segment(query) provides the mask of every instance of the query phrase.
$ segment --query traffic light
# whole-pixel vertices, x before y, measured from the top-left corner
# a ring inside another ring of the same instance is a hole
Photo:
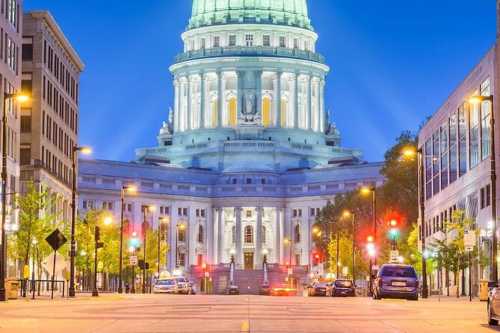
[[[368,254],[371,258],[375,257],[376,253],[376,250],[374,242],[374,237],[370,235],[370,236],[367,237],[367,241],[366,248]]]
[[[104,247],[104,243],[102,242],[100,242],[100,229],[97,225],[95,228],[95,244],[97,249],[103,248]]]

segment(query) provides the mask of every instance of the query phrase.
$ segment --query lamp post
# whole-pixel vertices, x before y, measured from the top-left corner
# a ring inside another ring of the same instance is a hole
[[[136,252],[139,242],[137,238],[137,233],[134,231],[132,234],[132,239],[131,237],[129,251],[130,255],[134,257],[136,256]],[[135,269],[136,263],[132,263],[132,284],[130,292],[134,295],[136,291],[135,286],[136,278]]]
[[[125,195],[128,191],[128,193],[137,193],[137,188],[133,186],[122,186],[121,191],[121,205],[120,228],[120,234],[119,257],[119,280],[118,293],[123,293],[123,242],[124,222],[125,200]]]
[[[95,228],[94,241],[95,239],[94,268],[94,279],[92,295],[94,297],[98,297],[99,295],[97,284],[98,268],[98,250],[103,247],[104,247],[104,243],[100,241],[100,227],[96,224]],[[104,226],[108,226],[112,224],[112,218],[110,217],[105,217],[104,220]]]
[[[148,226],[147,219],[147,214],[148,212],[152,212],[155,210],[154,206],[144,206],[143,209],[143,223],[142,227],[143,235],[143,262],[144,260],[143,267],[143,272],[142,289],[142,293],[145,294],[146,292],[146,278],[147,254],[146,249],[147,251],[147,230]]]
[[[427,234],[426,230],[425,213],[425,175],[424,164],[425,164],[423,152],[421,148],[416,149],[415,147],[405,147],[402,152],[402,156],[403,160],[411,159],[415,157],[417,158],[418,166],[418,196],[419,212],[421,224],[421,240],[422,254],[421,258],[422,262],[422,298],[428,298],[427,264],[426,247],[426,238]]]
[[[355,265],[355,251],[356,235],[356,231],[355,214],[349,211],[344,211],[343,216],[345,218],[351,218],[352,228],[352,272],[353,280],[354,284],[356,280],[355,272],[356,274]]]
[[[2,123],[2,164],[1,179],[2,183],[1,187],[2,195],[1,222],[1,243],[0,266],[0,301],[7,301],[7,296],[5,287],[7,256],[6,220],[7,190],[7,180],[8,176],[7,171],[7,161],[8,157],[7,146],[7,124],[8,120],[7,113],[7,105],[9,100],[15,100],[20,103],[23,103],[29,101],[30,97],[21,93],[4,93]]]
[[[293,274],[292,261],[292,251],[293,243],[293,239],[292,237],[290,238],[285,238],[284,241],[284,245],[288,246],[289,248],[289,259],[287,267],[287,273],[289,284],[291,281],[291,275]]]
[[[76,203],[77,181],[77,172],[76,168],[77,160],[78,153],[80,152],[87,155],[91,153],[91,149],[87,147],[80,147],[76,145],[72,147],[72,206],[71,231],[70,266],[70,278],[68,296],[71,297],[75,297],[75,268],[76,246],[75,234],[76,216]]]
[[[377,220],[376,213],[376,189],[375,185],[370,187],[363,187],[361,188],[361,192],[363,195],[367,195],[371,194],[372,196],[372,218],[373,238],[373,242],[376,249],[377,247],[377,223],[376,218]],[[373,265],[377,265],[377,259],[376,254],[373,259]]]

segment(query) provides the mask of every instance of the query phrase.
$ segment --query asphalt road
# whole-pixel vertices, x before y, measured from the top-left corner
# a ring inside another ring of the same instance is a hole
[[[72,300],[11,301],[5,304],[0,304],[0,333],[156,333],[165,332],[196,333],[203,332],[218,333],[241,332],[334,333],[414,333],[460,333],[500,332],[500,329],[487,327],[486,323],[485,304],[478,302],[469,303],[464,300],[446,299],[439,302],[435,299],[416,302],[395,300],[374,301],[366,298],[324,298],[237,296],[224,296],[128,295],[124,296],[110,295],[93,299],[89,297],[82,297]]]

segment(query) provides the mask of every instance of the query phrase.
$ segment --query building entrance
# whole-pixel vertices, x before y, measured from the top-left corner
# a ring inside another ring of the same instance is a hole
[[[244,253],[244,269],[247,270],[253,270],[254,268],[254,253],[249,252],[245,252],[247,253]]]

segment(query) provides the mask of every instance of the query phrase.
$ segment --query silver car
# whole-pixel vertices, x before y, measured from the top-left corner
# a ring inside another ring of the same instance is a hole
[[[161,279],[156,281],[153,288],[153,293],[154,293],[174,294],[178,293],[178,287],[177,280],[174,278],[171,278],[167,279]]]

